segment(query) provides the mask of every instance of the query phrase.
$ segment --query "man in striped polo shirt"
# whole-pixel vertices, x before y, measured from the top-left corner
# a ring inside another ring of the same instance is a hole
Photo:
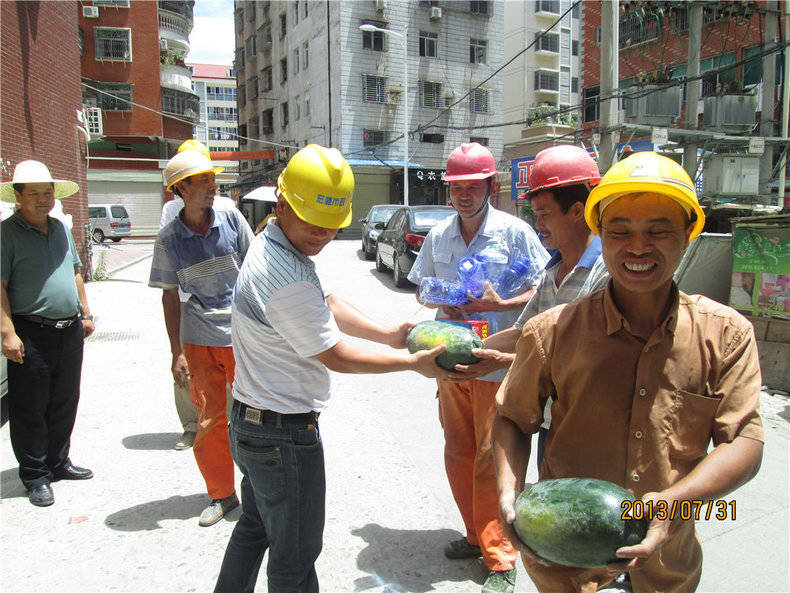
[[[213,525],[239,504],[235,491],[233,460],[230,455],[226,406],[226,382],[233,384],[235,366],[231,344],[231,299],[237,276],[253,235],[246,221],[238,210],[220,210],[212,207],[216,190],[215,175],[224,169],[213,166],[209,158],[197,150],[185,150],[178,153],[168,162],[165,172],[167,187],[184,199],[184,207],[173,221],[160,230],[155,244],[149,286],[163,289],[163,311],[172,354],[172,371],[175,382],[181,386],[189,386],[190,396],[198,411],[198,430],[194,442],[193,451],[212,502],[200,515],[200,526]],[[178,288],[192,295],[182,308]]]
[[[310,144],[294,155],[278,180],[276,216],[255,239],[241,269],[233,298],[232,331],[237,377],[233,385],[234,405],[230,422],[231,452],[243,475],[241,486],[242,514],[227,545],[215,592],[253,591],[265,551],[268,547],[268,591],[318,592],[318,581],[314,564],[322,548],[325,496],[324,457],[317,421],[319,413],[326,407],[330,392],[329,370],[350,373],[374,373],[414,370],[430,378],[448,376],[433,360],[444,350],[444,346],[414,354],[388,354],[351,345],[341,340],[341,332],[404,349],[410,323],[386,329],[369,319],[339,297],[324,294],[310,256],[316,256],[352,218],[353,175],[348,164],[338,150]]]

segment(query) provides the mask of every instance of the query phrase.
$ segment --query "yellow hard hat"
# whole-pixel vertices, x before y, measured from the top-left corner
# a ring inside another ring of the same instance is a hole
[[[308,223],[325,228],[343,228],[349,225],[352,219],[352,196],[354,188],[354,176],[349,165],[338,149],[309,144],[297,152],[289,161],[286,167],[278,178],[277,184],[280,192],[299,218]]]
[[[705,221],[705,216],[696,196],[693,182],[684,169],[672,159],[650,152],[638,152],[612,166],[603,177],[600,183],[590,193],[585,205],[585,218],[588,225],[593,232],[600,235],[600,205],[605,201],[604,207],[617,198],[637,193],[648,192],[666,196],[674,200],[686,211],[693,223],[690,240],[694,239],[702,231]]]
[[[188,177],[207,172],[213,172],[217,174],[225,170],[223,167],[214,167],[210,159],[201,152],[193,149],[186,149],[178,152],[167,163],[164,174],[166,188],[169,189],[176,183]]]
[[[177,150],[177,152],[181,152],[185,150],[195,150],[199,152],[205,156],[210,159],[210,153],[208,147],[200,141],[193,139],[188,139],[181,144]]]

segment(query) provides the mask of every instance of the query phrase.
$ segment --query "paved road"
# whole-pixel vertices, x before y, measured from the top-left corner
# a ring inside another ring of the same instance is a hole
[[[32,508],[17,477],[6,426],[0,432],[0,518],[2,522],[0,579],[3,591],[209,591],[213,587],[225,546],[239,511],[211,528],[199,528],[196,519],[208,500],[191,452],[171,449],[180,432],[171,397],[168,347],[162,320],[160,292],[146,287],[150,258],[114,273],[111,280],[87,284],[98,330],[86,345],[82,398],[72,445],[72,459],[95,470],[96,478],[85,483],[61,482],[54,484],[56,504],[46,509]],[[327,468],[327,519],[324,549],[317,566],[324,592],[465,592],[478,590],[486,571],[478,561],[446,561],[440,549],[448,539],[459,536],[462,526],[443,473],[442,443],[432,382],[411,372],[373,376],[334,375],[332,404],[321,417]],[[790,591],[788,576],[788,419],[788,399],[763,395],[768,444],[760,476],[736,493],[737,520],[699,523],[706,557],[701,591]],[[390,274],[380,274],[358,254],[359,241],[335,241],[317,258],[319,274],[338,293],[377,320],[387,323],[430,318],[430,311],[419,308],[410,290],[395,289]],[[535,591],[521,568],[518,591]],[[258,590],[267,590],[262,577]]]

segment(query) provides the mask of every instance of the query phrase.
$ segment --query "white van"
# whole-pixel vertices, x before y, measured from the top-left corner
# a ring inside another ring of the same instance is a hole
[[[123,237],[127,237],[131,235],[131,223],[127,212],[124,206],[120,204],[91,204],[88,206],[89,214],[89,220],[93,239],[97,242],[103,242],[105,238],[109,238],[114,242],[119,242]]]

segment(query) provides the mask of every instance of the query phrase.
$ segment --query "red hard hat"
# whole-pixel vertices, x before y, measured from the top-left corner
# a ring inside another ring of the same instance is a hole
[[[528,180],[529,189],[519,197],[524,198],[529,197],[539,191],[555,187],[585,183],[591,186],[598,184],[602,178],[596,163],[587,151],[580,147],[571,145],[558,145],[540,151],[536,156],[528,175]]]
[[[442,177],[444,181],[474,181],[488,178],[497,174],[495,161],[493,155],[487,148],[475,142],[463,144],[452,151],[448,159],[445,172]]]

